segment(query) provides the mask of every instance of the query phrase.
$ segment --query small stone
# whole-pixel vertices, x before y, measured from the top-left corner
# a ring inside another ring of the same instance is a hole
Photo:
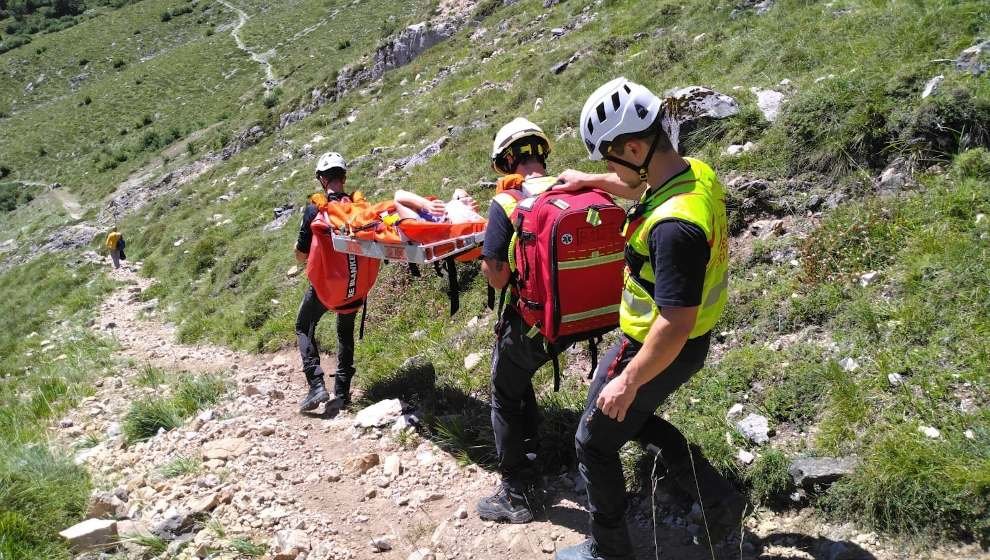
[[[562,28],[557,27],[559,28],[555,28],[551,29],[551,34],[555,37],[559,37],[564,35],[566,31]]]
[[[929,438],[934,439],[940,438],[940,431],[936,428],[928,426],[919,426],[918,430],[924,435]]]
[[[261,391],[255,385],[251,384],[246,384],[242,390],[242,394],[246,396],[251,396],[260,395]]]
[[[113,545],[117,540],[117,520],[88,519],[60,532],[59,535],[67,540],[74,551],[81,552],[99,549]]]
[[[251,445],[246,439],[240,438],[227,438],[208,442],[203,444],[202,449],[202,456],[206,459],[217,459],[228,460],[232,458],[238,457],[246,453],[251,449]]]
[[[744,437],[759,445],[769,442],[769,422],[767,418],[763,416],[751,413],[742,420],[736,423],[737,428]]]
[[[293,278],[299,274],[299,267],[294,265],[295,266],[290,267],[286,272],[286,276],[289,278]]]
[[[737,454],[737,459],[744,464],[751,464],[755,458],[754,454],[746,450],[740,449]]]
[[[986,215],[982,213],[978,213],[975,217],[975,225],[979,225],[985,221],[986,221]]]
[[[898,373],[891,373],[887,376],[889,384],[893,387],[897,387],[900,386],[904,383],[904,379],[902,375]]]
[[[873,283],[873,281],[878,277],[878,272],[872,271],[860,275],[859,280],[859,284],[861,287],[865,287]]]
[[[744,405],[740,403],[735,403],[730,408],[726,414],[726,419],[731,419],[741,414],[744,410]]]
[[[429,549],[425,548],[420,548],[415,551],[408,556],[406,560],[436,560],[436,556]]]
[[[541,548],[542,552],[549,554],[555,552],[556,549],[555,544],[552,540],[548,539],[543,539],[541,542]]]
[[[116,422],[110,422],[106,428],[105,433],[108,438],[115,438],[121,435],[122,429],[120,423]]]
[[[780,92],[772,90],[766,90],[754,87],[749,90],[757,97],[757,104],[767,121],[771,122],[775,121],[780,112],[781,106],[784,101],[785,95]]]
[[[379,553],[388,551],[392,549],[391,542],[387,536],[380,536],[372,539],[370,542],[373,552]]]
[[[310,552],[311,546],[309,537],[304,531],[293,529],[283,530],[277,532],[270,548],[274,551],[274,560],[295,560],[302,553]]]
[[[968,429],[964,431],[964,435],[967,439],[974,440],[975,440],[975,435],[974,431],[970,429]]]
[[[810,489],[819,486],[828,486],[841,478],[852,474],[859,464],[859,459],[853,455],[849,457],[803,457],[794,460],[788,470],[796,486]]]
[[[932,95],[937,89],[944,79],[944,75],[937,75],[929,80],[926,84],[922,93],[921,96],[922,99],[926,98]]]
[[[402,413],[404,406],[402,402],[398,399],[386,399],[359,411],[355,417],[354,425],[362,428],[383,427],[393,423]]]
[[[365,495],[364,494],[365,499],[374,499],[377,495],[377,490],[374,488],[370,488],[366,490]]]
[[[466,506],[462,505],[454,512],[454,519],[467,519],[468,515],[468,511]]]
[[[846,357],[838,362],[839,365],[844,371],[849,372],[855,371],[859,368],[859,364],[851,357]]]
[[[372,468],[380,463],[380,459],[378,453],[368,453],[363,455],[351,458],[347,462],[349,469],[356,474],[364,474]]]
[[[397,455],[393,454],[386,457],[383,466],[383,472],[386,477],[393,478],[397,477],[401,474],[402,470],[401,458]]]

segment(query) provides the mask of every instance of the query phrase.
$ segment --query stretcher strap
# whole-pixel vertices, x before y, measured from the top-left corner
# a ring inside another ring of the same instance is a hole
[[[456,262],[452,256],[446,258],[444,262],[448,278],[448,296],[450,300],[450,315],[453,316],[459,308],[459,285],[456,267]]]
[[[588,376],[589,380],[593,378],[595,370],[597,369],[598,361],[598,346],[602,339],[602,337],[593,337],[588,341],[589,345],[589,352],[591,360],[591,367]]]
[[[363,302],[362,307],[361,318],[359,332],[359,340],[363,340],[363,338],[365,327],[365,322],[367,306],[367,297]]]

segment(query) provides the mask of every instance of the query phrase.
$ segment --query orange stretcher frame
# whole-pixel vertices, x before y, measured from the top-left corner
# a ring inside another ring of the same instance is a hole
[[[393,226],[383,226],[393,230],[386,233],[373,229],[358,230],[349,234],[334,231],[331,235],[334,249],[340,252],[383,260],[419,264],[429,264],[451,257],[464,261],[476,259],[480,254],[480,247],[483,243],[486,221],[454,224],[429,222],[414,220],[404,220]]]

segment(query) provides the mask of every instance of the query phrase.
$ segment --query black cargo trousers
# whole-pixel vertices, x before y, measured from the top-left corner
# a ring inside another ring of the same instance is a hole
[[[575,440],[579,472],[586,484],[591,521],[591,536],[600,554],[607,557],[631,557],[633,549],[625,522],[626,491],[619,451],[627,442],[636,439],[645,445],[651,444],[660,449],[663,460],[668,469],[682,469],[690,464],[688,441],[675,426],[654,414],[663,401],[702,368],[708,352],[710,332],[689,341],[671,365],[639,389],[623,421],[619,422],[605,415],[595,404],[599,395],[609,380],[622,372],[642,345],[625,336],[606,353],[599,365],[589,390],[587,404],[576,431]]]
[[[496,340],[493,352],[491,375],[491,417],[499,469],[504,481],[516,490],[521,490],[534,482],[539,474],[533,461],[527,458],[528,453],[537,453],[539,446],[537,436],[542,417],[536,399],[532,379],[538,369],[551,360],[551,356],[547,351],[545,338],[539,333],[529,336],[530,326],[526,324],[513,304],[508,303],[496,325]],[[565,347],[556,350],[564,351]]]
[[[324,372],[320,364],[319,348],[315,333],[319,321],[328,310],[319,300],[313,287],[310,286],[304,296],[297,315],[295,330],[305,376],[310,387],[324,381]],[[351,381],[355,373],[354,360],[354,334],[357,311],[347,313],[337,313],[337,365],[335,374],[334,393],[345,400],[349,400]],[[361,307],[359,301],[355,309]]]

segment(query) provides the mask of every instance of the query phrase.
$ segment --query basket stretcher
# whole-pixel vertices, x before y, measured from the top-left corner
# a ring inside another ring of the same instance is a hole
[[[432,264],[453,256],[460,260],[469,260],[476,257],[483,242],[486,222],[473,222],[456,224],[436,223],[405,220],[393,226],[387,226],[383,229],[354,231],[350,234],[334,231],[331,235],[334,249],[339,252],[383,260],[413,264]]]

